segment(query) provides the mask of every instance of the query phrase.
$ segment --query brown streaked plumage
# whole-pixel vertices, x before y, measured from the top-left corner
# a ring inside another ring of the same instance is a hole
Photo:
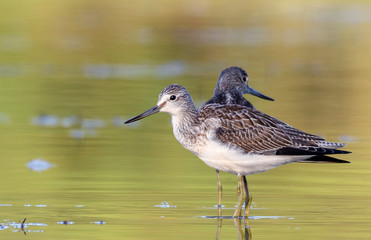
[[[243,95],[248,93],[264,99],[273,101],[273,99],[260,93],[248,86],[248,76],[245,70],[239,67],[234,66],[225,69],[221,72],[218,81],[214,90],[213,97],[205,103],[205,105],[212,104],[235,104],[254,109],[256,108],[249,101],[245,99]],[[323,147],[332,148],[336,149],[345,145],[342,144],[330,143],[318,136],[302,132],[279,120],[266,115],[267,119],[272,118],[277,134],[281,133],[281,129],[285,129],[285,132],[290,133],[290,140],[297,143],[304,140],[306,142],[312,142]],[[218,192],[218,213],[221,217],[222,188],[218,169],[216,169]],[[248,192],[246,193],[247,197],[245,204],[246,214],[252,199]],[[241,193],[244,189],[248,190],[247,185],[243,188],[237,190]],[[338,162],[337,159],[331,159],[327,158],[328,161],[333,162]],[[225,132],[221,128],[219,131],[221,136]],[[242,176],[243,182],[247,184],[245,176]],[[233,124],[242,126],[240,121]],[[269,151],[264,150],[264,154],[269,154]],[[324,159],[317,157],[317,162]],[[239,182],[238,187],[243,185]],[[279,151],[283,154],[283,149]],[[235,214],[239,214],[237,209]],[[270,144],[274,143],[274,141],[268,143]],[[221,140],[225,141],[222,136]],[[312,161],[314,161],[312,157]]]
[[[248,75],[245,70],[239,67],[233,66],[225,69],[221,72],[218,81],[214,90],[213,96],[210,100],[205,103],[205,105],[216,103],[217,104],[235,104],[244,106],[249,108],[256,109],[249,101],[244,98],[243,94],[251,94],[264,99],[274,101],[274,99],[260,93],[252,88],[248,85]],[[217,180],[218,190],[218,215],[221,216],[222,196],[222,186],[220,178],[220,174],[218,169],[216,169]],[[244,191],[248,191],[247,185],[242,188],[242,183],[247,183],[245,176],[242,176],[243,182],[238,183],[238,192],[240,193]],[[244,203],[247,210],[252,200],[251,196],[246,192],[247,197],[247,202]],[[235,215],[239,215],[238,211],[237,209]]]
[[[220,124],[215,133],[216,137],[223,143],[231,147],[243,149],[245,153],[249,154],[270,155],[283,155],[282,152],[288,149],[296,150],[297,153],[305,150],[305,155],[347,153],[343,151],[334,149],[334,147],[339,148],[345,145],[341,143],[326,142],[326,140],[318,136],[301,131],[281,122],[282,121],[256,110],[247,108],[243,106],[227,104],[225,105],[211,104],[213,105],[207,105],[199,109],[199,113],[198,117],[200,121],[206,121],[211,118],[215,118],[219,120]]]
[[[245,188],[247,189],[240,194],[238,207],[233,217],[240,216],[242,205],[249,196],[244,176],[265,171],[288,163],[314,159],[319,161],[319,157],[328,158],[325,154],[342,154],[350,152],[333,149],[342,144],[332,143],[318,137],[293,128],[285,123],[282,127],[282,122],[257,110],[242,106],[231,104],[224,105],[216,104],[211,104],[204,106],[197,110],[188,91],[182,86],[174,84],[167,87],[160,93],[157,105],[143,113],[125,122],[126,123],[134,122],[157,112],[168,112],[172,118],[173,131],[176,138],[184,147],[196,155],[208,165],[218,170],[228,172],[239,176],[240,189]],[[247,218],[248,207],[245,213]],[[338,162],[348,162],[342,160]]]

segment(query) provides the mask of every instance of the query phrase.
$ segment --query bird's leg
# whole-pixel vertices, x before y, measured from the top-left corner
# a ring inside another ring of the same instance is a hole
[[[246,180],[246,177],[244,176],[242,176],[243,180],[243,184],[245,193],[245,217],[246,221],[248,220],[248,216],[252,200],[252,197],[249,192],[248,184]]]
[[[217,218],[217,229],[216,236],[216,240],[219,240],[220,236],[221,229],[222,225],[222,218]]]
[[[250,226],[251,225],[246,225],[246,221],[247,223],[248,224],[247,220],[245,220],[245,238],[246,240],[250,240],[252,239],[252,235]]]
[[[238,200],[239,200],[237,206],[237,207],[234,213],[233,217],[239,217],[241,216],[241,212],[243,204],[246,198],[246,193],[244,189],[243,177],[242,175],[238,175],[238,184],[239,188],[238,195],[239,195]]]
[[[233,221],[237,231],[238,236],[237,239],[240,240],[244,239],[243,229],[242,228],[241,223],[241,219],[237,218],[234,218]]]
[[[252,235],[251,230],[249,224],[247,227],[245,224],[245,239],[247,240],[251,240],[252,239]]]
[[[241,219],[239,218],[235,218],[233,219],[237,232],[238,236],[237,237],[238,240],[250,240],[252,239],[252,235],[251,231],[250,226],[245,226],[243,227],[241,223]]]
[[[241,184],[238,178],[237,190],[236,188],[237,197],[239,197],[241,193]]]
[[[222,215],[222,208],[221,210],[222,204],[222,185],[221,183],[219,170],[216,170],[217,180],[218,196],[218,217],[221,217]]]

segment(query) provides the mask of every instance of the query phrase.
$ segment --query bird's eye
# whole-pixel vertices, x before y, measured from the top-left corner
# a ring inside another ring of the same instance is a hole
[[[170,101],[171,99],[172,101],[176,99],[176,96],[175,95],[171,95],[170,97]]]
[[[244,81],[242,82],[246,82],[247,81],[247,77],[245,75],[242,80]]]

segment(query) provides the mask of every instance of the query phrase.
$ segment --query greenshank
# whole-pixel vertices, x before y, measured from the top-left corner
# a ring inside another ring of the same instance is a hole
[[[233,66],[225,69],[221,72],[212,97],[210,100],[205,103],[205,105],[214,103],[221,104],[236,104],[244,106],[255,109],[255,108],[249,101],[244,98],[243,94],[251,94],[266,100],[274,101],[274,99],[267,96],[259,92],[252,88],[248,84],[248,75],[245,70],[239,67]],[[221,216],[222,198],[222,187],[219,170],[216,169],[217,182],[218,196],[218,216]],[[244,209],[249,209],[252,200],[251,196],[248,191],[248,187],[246,187],[247,203]],[[240,189],[240,183],[237,189],[237,193],[241,194],[240,193],[245,190],[245,189]]]
[[[221,73],[214,91],[213,97],[208,101],[204,104],[218,103],[219,104],[236,104],[255,109],[253,105],[248,101],[244,98],[243,94],[247,94],[249,93],[267,100],[274,100],[260,93],[248,86],[248,76],[245,70],[239,67],[233,67],[225,68]],[[216,170],[218,191],[218,214],[220,217],[221,213],[222,191],[222,186],[220,178],[219,170]],[[237,189],[238,194],[246,190],[246,194],[245,215],[247,215],[249,210],[252,199],[247,186],[243,189],[240,189],[240,183]],[[286,128],[287,131],[291,131],[292,127],[285,123],[276,119],[276,124],[279,124],[281,128]],[[342,162],[337,159],[333,159],[327,158],[327,162]],[[321,141],[326,141],[318,136],[312,135],[311,138],[316,138]],[[337,148],[344,146],[337,144],[332,147]],[[242,180],[247,184],[246,178]],[[322,156],[320,160],[323,160]]]
[[[274,101],[274,99],[267,96],[259,92],[252,88],[248,84],[248,76],[245,70],[239,67],[230,67],[223,70],[220,74],[218,81],[214,90],[213,97],[208,101],[204,104],[210,104],[214,103],[221,104],[235,104],[242,105],[247,107],[254,108],[254,106],[247,100],[243,96],[243,94],[251,94],[266,100]]]
[[[172,84],[161,91],[156,105],[143,113],[126,121],[125,124],[134,122],[159,112],[168,112],[171,116],[174,136],[185,148],[193,153],[209,166],[220,171],[231,173],[238,176],[240,189],[246,188],[240,193],[237,208],[233,216],[240,217],[243,204],[247,202],[247,183],[244,176],[263,172],[288,163],[306,161],[321,161],[320,156],[327,160],[327,154],[343,154],[351,152],[335,149],[343,146],[345,144],[329,142],[323,139],[288,126],[282,127],[281,122],[275,118],[254,109],[234,104],[208,104],[197,110],[189,93],[183,86]],[[247,220],[247,211],[245,215]],[[346,162],[342,160],[337,161]]]

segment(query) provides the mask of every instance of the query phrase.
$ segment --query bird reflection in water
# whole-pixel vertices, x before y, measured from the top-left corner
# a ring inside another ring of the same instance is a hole
[[[237,232],[238,240],[250,240],[252,239],[252,235],[250,226],[248,220],[249,219],[245,219],[244,223],[243,221],[242,223],[241,218],[217,217],[217,225],[216,236],[216,240],[218,240],[220,239],[222,224],[223,219],[226,218],[232,219],[233,221]]]

